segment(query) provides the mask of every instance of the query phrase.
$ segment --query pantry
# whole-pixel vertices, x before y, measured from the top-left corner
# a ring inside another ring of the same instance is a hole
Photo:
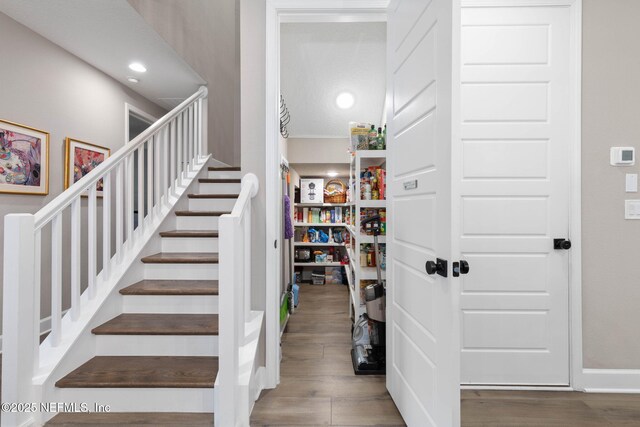
[[[281,30],[280,139],[283,196],[284,204],[280,325],[282,336],[299,303],[312,305],[319,292],[304,292],[311,286],[325,286],[328,293],[338,285],[348,289],[344,303],[353,326],[366,312],[365,287],[379,283],[377,269],[380,269],[380,291],[384,296],[386,243],[386,128],[385,124],[386,68],[386,24],[382,22],[363,22],[359,23],[282,23]],[[364,219],[378,217],[380,222],[363,224]],[[349,356],[351,348],[345,348],[344,353]],[[358,58],[368,58],[363,65]],[[352,334],[348,326],[344,332]],[[374,239],[379,243],[376,251]]]

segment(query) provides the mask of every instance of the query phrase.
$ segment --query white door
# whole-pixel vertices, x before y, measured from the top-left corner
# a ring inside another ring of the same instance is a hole
[[[452,280],[451,183],[453,21],[459,14],[459,3],[449,0],[399,0],[391,3],[388,16],[388,100],[391,106],[388,119],[388,189],[388,219],[389,229],[388,252],[389,284],[387,298],[387,388],[408,425],[418,427],[436,426],[446,427],[459,425],[460,385],[459,343],[459,280]],[[437,258],[448,260],[447,277],[436,274],[427,274],[425,267],[427,261],[435,262]]]
[[[461,43],[461,123],[462,153],[457,181],[460,187],[461,225],[460,256],[469,262],[473,275],[463,276],[461,285],[462,383],[472,384],[533,385],[569,385],[568,262],[569,250],[554,250],[554,238],[569,238],[571,115],[570,8],[563,7],[463,7]]]

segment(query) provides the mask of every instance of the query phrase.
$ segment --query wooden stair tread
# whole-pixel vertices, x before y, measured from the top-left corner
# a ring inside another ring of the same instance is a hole
[[[141,259],[142,263],[155,264],[217,264],[219,258],[217,253],[197,252],[192,253],[178,252],[169,252],[167,253],[158,253]]]
[[[124,313],[93,329],[92,333],[96,335],[210,335],[218,335],[218,314],[165,314],[131,313]]]
[[[215,238],[219,237],[218,231],[196,230],[173,230],[171,231],[165,231],[159,233],[161,237],[174,238],[184,237],[191,238]]]
[[[239,171],[242,169],[239,167],[208,167],[208,170],[211,171]]]
[[[218,280],[142,280],[125,288],[120,290],[120,294],[125,295],[218,295]]]
[[[213,388],[218,369],[218,358],[205,356],[96,356],[55,383],[58,388]]]
[[[175,214],[177,216],[219,216],[232,213],[229,211],[193,211],[188,210],[184,211],[176,211]]]
[[[217,183],[221,184],[226,183],[241,183],[241,179],[227,179],[207,178],[200,178],[198,181],[201,183]]]
[[[84,413],[69,413],[60,413],[47,422],[44,426],[125,426],[129,427],[140,426],[171,426],[194,427],[210,427],[214,426],[214,413],[171,413],[167,412],[149,413],[136,413],[132,412],[128,413],[104,412]]]
[[[192,193],[193,194],[188,194],[188,198],[195,199],[235,199],[239,197],[239,194],[212,194],[200,193],[196,194]]]

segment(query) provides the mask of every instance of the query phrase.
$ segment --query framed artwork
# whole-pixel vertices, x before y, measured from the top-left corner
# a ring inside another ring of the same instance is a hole
[[[110,149],[105,147],[100,146],[67,137],[65,148],[65,189],[72,185],[83,177],[107,159],[110,154]],[[102,196],[103,182],[101,179],[97,185],[98,195]]]
[[[49,179],[49,153],[50,137],[48,132],[0,119],[0,193],[9,193],[31,195],[48,195]]]

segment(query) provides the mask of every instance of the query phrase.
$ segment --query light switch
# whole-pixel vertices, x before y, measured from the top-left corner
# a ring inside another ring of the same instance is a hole
[[[640,200],[635,199],[637,200],[625,200],[625,219],[640,219]]]
[[[638,175],[636,174],[628,174],[630,173],[626,174],[626,183],[625,188],[627,193],[634,192],[638,192]]]

